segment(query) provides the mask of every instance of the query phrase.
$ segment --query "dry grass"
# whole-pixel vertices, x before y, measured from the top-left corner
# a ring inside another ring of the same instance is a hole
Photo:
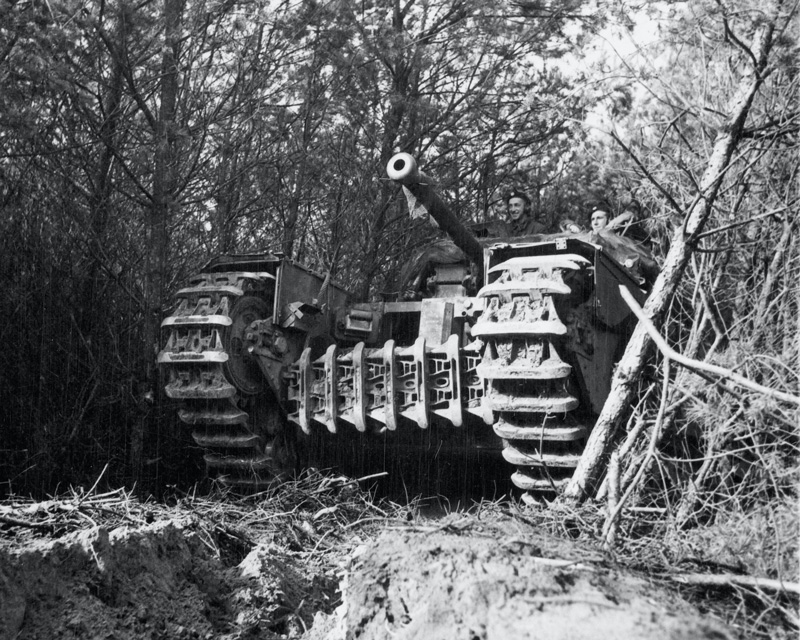
[[[377,504],[362,487],[369,479],[355,480],[341,476],[332,476],[311,470],[271,491],[242,497],[219,488],[208,496],[193,493],[177,496],[166,502],[139,499],[131,492],[121,489],[101,493],[74,489],[63,495],[44,501],[13,497],[0,503],[1,543],[19,545],[37,538],[55,538],[71,532],[97,527],[112,529],[123,526],[138,527],[160,520],[178,519],[190,523],[209,548],[219,557],[230,563],[238,561],[259,542],[269,542],[310,555],[344,554],[390,522],[404,522],[413,516],[415,505],[402,506],[386,502]]]

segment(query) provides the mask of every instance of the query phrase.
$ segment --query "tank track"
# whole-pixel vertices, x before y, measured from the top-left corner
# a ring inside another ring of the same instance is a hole
[[[288,377],[288,399],[293,408],[287,417],[307,434],[312,433],[312,423],[323,425],[332,433],[336,433],[340,424],[349,424],[362,433],[371,430],[379,433],[396,430],[402,416],[423,429],[428,428],[433,414],[460,428],[464,423],[464,411],[479,415],[481,387],[476,371],[480,356],[476,349],[460,349],[458,337],[453,334],[445,344],[429,347],[421,336],[409,347],[396,346],[392,339],[379,348],[366,348],[363,342],[348,350],[331,345],[323,356],[312,360],[310,349],[304,351],[299,361],[290,367]]]
[[[485,385],[482,401],[484,420],[503,441],[503,458],[516,469],[511,478],[514,485],[523,490],[525,498],[556,493],[571,477],[582,453],[588,431],[574,416],[580,402],[572,390],[572,367],[559,357],[558,346],[568,329],[557,314],[554,296],[568,296],[572,291],[563,278],[565,272],[578,269],[589,260],[574,254],[514,258],[493,267],[489,272],[500,274],[494,281],[482,288],[478,295],[486,300],[484,313],[472,329],[472,335],[485,343],[482,360],[477,369]]]
[[[168,397],[183,402],[178,414],[181,421],[193,427],[192,438],[205,451],[204,459],[208,474],[227,487],[249,491],[262,490],[281,478],[291,466],[291,456],[283,442],[282,419],[278,404],[266,386],[258,366],[246,350],[247,332],[250,325],[271,315],[271,303],[274,287],[274,276],[266,272],[222,272],[200,274],[190,279],[190,286],[178,291],[176,308],[161,324],[167,340],[157,359],[166,376],[165,392]]]

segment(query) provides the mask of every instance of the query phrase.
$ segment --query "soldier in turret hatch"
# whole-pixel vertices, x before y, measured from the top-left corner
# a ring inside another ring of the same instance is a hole
[[[509,228],[510,235],[515,236],[523,236],[546,233],[547,230],[545,225],[536,220],[532,212],[531,201],[526,193],[519,191],[515,191],[509,195],[506,201],[507,205],[507,210],[510,223]]]
[[[602,209],[595,209],[591,214],[590,221],[592,233],[598,233],[607,229],[609,222],[609,213]]]
[[[610,220],[608,212],[602,208],[598,208],[593,211],[591,215],[591,228],[593,233],[605,232],[606,233],[615,233],[633,220],[634,216],[632,210],[627,209],[621,214]]]

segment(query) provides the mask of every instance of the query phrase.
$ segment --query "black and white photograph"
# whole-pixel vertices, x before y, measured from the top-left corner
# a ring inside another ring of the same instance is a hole
[[[0,640],[794,640],[800,637],[800,0],[0,0]]]

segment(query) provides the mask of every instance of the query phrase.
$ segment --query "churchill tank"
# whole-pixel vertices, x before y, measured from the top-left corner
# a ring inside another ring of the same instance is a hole
[[[388,161],[387,173],[405,196],[412,216],[429,216],[447,236],[410,260],[406,285],[396,300],[359,301],[331,280],[275,253],[216,256],[176,294],[173,311],[163,320],[163,348],[157,356],[168,397],[176,402],[178,418],[191,428],[210,477],[234,489],[250,491],[276,485],[306,464],[320,464],[306,453],[322,456],[342,442],[351,443],[337,458],[343,463],[376,445],[383,454],[370,456],[380,466],[415,465],[454,449],[470,467],[487,455],[503,461],[514,487],[526,500],[553,497],[571,479],[595,420],[608,396],[613,371],[636,322],[618,291],[621,284],[643,303],[656,266],[639,244],[610,232],[550,234],[509,238],[501,225],[466,226],[444,201],[412,156],[401,152]]]

